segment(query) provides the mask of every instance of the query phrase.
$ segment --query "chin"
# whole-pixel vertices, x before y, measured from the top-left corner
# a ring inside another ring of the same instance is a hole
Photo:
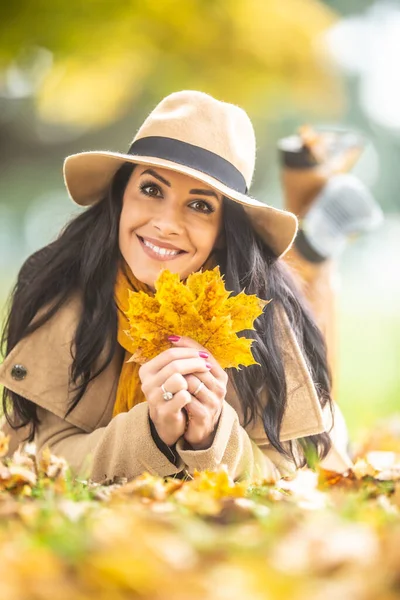
[[[152,268],[143,269],[135,269],[131,267],[132,272],[137,279],[144,284],[154,291],[155,287],[155,282],[158,276],[162,269],[168,269],[173,273],[177,271],[175,271],[166,265],[164,268],[164,266]]]
[[[179,274],[181,280],[185,280],[190,274],[199,270],[206,259],[198,265],[191,265],[186,263],[186,265],[180,265],[176,264],[176,261],[168,261],[153,265],[139,264],[136,260],[133,265],[128,263],[135,277],[144,284],[154,290],[154,284],[161,270],[168,269],[171,273],[175,273]]]
[[[139,268],[134,268],[133,269],[131,265],[131,270],[136,279],[153,289],[154,289],[154,284],[158,274],[156,270],[149,271],[150,269],[143,270]]]

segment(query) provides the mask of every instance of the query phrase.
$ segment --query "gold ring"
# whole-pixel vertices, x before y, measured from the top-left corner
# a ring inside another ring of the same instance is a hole
[[[198,387],[193,393],[194,396],[198,395],[197,394],[204,385],[205,384],[201,381]]]

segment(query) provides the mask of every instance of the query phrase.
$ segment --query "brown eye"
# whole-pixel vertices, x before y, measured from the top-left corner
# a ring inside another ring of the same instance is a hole
[[[161,191],[158,185],[144,183],[146,184],[141,185],[140,188],[141,192],[149,196],[157,196],[159,191],[161,195]]]
[[[197,212],[202,212],[206,214],[209,213],[214,212],[214,208],[208,203],[202,200],[199,200],[192,203],[192,206],[195,206],[195,210],[199,211]]]

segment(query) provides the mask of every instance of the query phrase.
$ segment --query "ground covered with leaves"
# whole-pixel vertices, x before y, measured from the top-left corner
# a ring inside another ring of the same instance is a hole
[[[155,477],[145,473],[131,482],[121,480],[102,486],[86,481],[73,481],[64,460],[47,453],[37,461],[33,445],[28,445],[10,458],[0,458],[0,598],[9,600],[88,599],[209,600],[277,599],[304,600],[370,599],[393,600],[400,597],[400,419],[393,419],[378,428],[357,449],[354,469],[342,475],[320,470],[301,469],[292,480],[283,479],[274,485],[266,481],[233,483],[223,468],[218,472],[202,472],[185,481]],[[7,440],[0,440],[0,456],[6,454]]]

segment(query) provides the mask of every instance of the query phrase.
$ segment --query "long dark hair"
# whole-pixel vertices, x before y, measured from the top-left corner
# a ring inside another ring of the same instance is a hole
[[[278,343],[277,310],[279,306],[285,311],[304,357],[315,386],[322,408],[329,404],[328,408],[333,416],[331,393],[332,381],[327,359],[327,351],[325,341],[315,321],[307,301],[295,280],[290,269],[283,260],[279,260],[271,249],[255,232],[242,206],[234,202],[224,202],[224,220],[226,243],[226,250],[218,259],[225,280],[226,288],[238,293],[245,288],[247,293],[254,294],[263,299],[273,299],[256,322],[256,331],[251,331],[249,337],[256,340],[252,347],[253,356],[261,366],[253,365],[239,371],[232,369],[229,373],[244,410],[245,426],[260,416],[271,445],[281,453],[293,459],[298,466],[304,466],[309,458],[313,461],[325,457],[332,446],[327,432],[283,444],[280,440],[280,430],[287,403],[287,390],[282,353]],[[265,387],[268,393],[268,405],[265,404]]]
[[[90,381],[99,375],[110,363],[117,347],[117,311],[114,298],[114,286],[120,255],[118,233],[123,193],[134,168],[134,164],[126,163],[117,172],[104,199],[84,211],[68,223],[56,240],[29,257],[22,267],[9,300],[10,307],[1,341],[3,355],[7,356],[18,342],[48,321],[76,291],[82,299],[82,310],[75,335],[70,385],[75,394],[65,416],[69,414],[80,401]],[[226,248],[216,253],[228,289],[238,294],[245,286],[247,292],[273,301],[256,321],[256,332],[251,332],[257,341],[253,346],[255,357],[262,367],[252,366],[239,371],[230,370],[230,377],[241,401],[247,425],[261,415],[266,433],[273,447],[281,453],[295,458],[292,444],[281,444],[279,433],[287,401],[287,393],[283,361],[275,333],[276,312],[273,306],[279,303],[285,310],[306,360],[322,406],[331,401],[330,395],[331,383],[324,340],[288,269],[254,231],[241,205],[224,198],[224,220]],[[16,429],[30,424],[29,441],[33,441],[38,422],[36,404],[5,388],[3,392],[3,411],[10,425]],[[321,459],[330,449],[329,434],[323,433],[300,440],[300,457],[296,463],[304,465],[305,447],[311,445]],[[265,386],[268,391],[268,406],[262,409],[259,399]],[[36,319],[38,312],[45,307],[45,311]]]

